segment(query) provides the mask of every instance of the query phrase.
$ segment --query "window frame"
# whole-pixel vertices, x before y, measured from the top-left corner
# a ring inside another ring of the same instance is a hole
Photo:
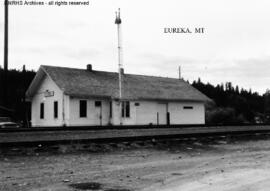
[[[95,101],[95,107],[102,107],[102,101]]]
[[[82,118],[87,118],[87,100],[79,100],[79,117]]]
[[[41,102],[40,105],[40,119],[44,119],[45,117],[45,106],[44,102]]]
[[[130,118],[131,117],[130,112],[131,109],[130,105],[131,107],[130,101],[124,101],[122,102],[121,103],[121,114],[122,118]]]
[[[58,112],[59,114],[58,110],[59,106],[58,108],[58,101],[54,101],[54,118],[57,119],[58,119]]]
[[[109,104],[109,117],[112,118],[112,101],[110,101]]]

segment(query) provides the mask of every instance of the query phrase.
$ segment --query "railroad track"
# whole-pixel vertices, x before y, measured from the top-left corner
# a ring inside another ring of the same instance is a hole
[[[125,140],[127,141],[132,140],[158,138],[166,138],[189,137],[194,137],[211,136],[222,135],[245,134],[266,133],[270,132],[270,125],[239,125],[237,126],[169,126],[171,127],[161,126],[157,127],[151,126],[147,126],[147,128],[134,126],[119,127],[113,128],[101,128],[93,127],[89,128],[85,127],[71,128],[44,128],[40,129],[36,128],[28,129],[8,130],[8,129],[0,131],[0,145],[11,144],[23,144],[40,143],[59,142],[82,141],[100,141]]]
[[[157,129],[164,128],[172,129],[175,128],[197,128],[195,127],[203,128],[201,127],[207,128],[211,128],[240,127],[245,127],[243,128],[250,127],[259,127],[270,126],[270,124],[233,124],[223,125],[219,124],[205,125],[194,125],[189,125],[140,125],[126,125],[106,126],[78,126],[64,127],[54,126],[42,127],[22,128],[5,128],[1,129],[0,127],[0,132],[25,132],[36,131],[34,132],[43,131],[61,131],[68,130],[72,131],[85,130],[104,130],[109,129],[113,130],[115,129],[119,130],[134,129],[146,129],[159,128]]]
[[[270,140],[270,132],[262,132],[258,133],[252,132],[241,132],[243,133],[223,134],[208,134],[206,133],[201,135],[197,134],[190,134],[187,136],[176,136],[142,137],[138,137],[130,139],[110,139],[82,140],[56,141],[42,142],[38,142],[10,143],[0,144],[0,154],[5,157],[8,156],[19,156],[23,155],[32,156],[55,154],[73,153],[92,152],[105,153],[113,151],[121,151],[133,149],[155,149],[164,150],[177,153],[181,151],[185,151],[192,155],[192,154],[196,153],[200,153],[210,149],[216,149],[215,145],[224,144],[237,144],[244,141]]]

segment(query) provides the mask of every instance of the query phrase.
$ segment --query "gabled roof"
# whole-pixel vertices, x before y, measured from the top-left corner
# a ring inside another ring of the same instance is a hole
[[[64,93],[64,94],[76,97],[86,98],[91,97],[102,97],[116,99],[119,97],[119,88],[118,73],[112,72],[97,71],[93,70],[91,71],[82,69],[78,69],[62,67],[46,66],[42,65],[37,73],[44,73],[48,75]],[[182,79],[149,76],[129,74],[123,74],[123,81],[122,98],[125,99],[168,100],[202,101],[209,101],[210,99]],[[36,77],[27,91],[27,96],[32,97],[35,92],[34,89],[38,83],[34,81],[42,78],[40,77]]]

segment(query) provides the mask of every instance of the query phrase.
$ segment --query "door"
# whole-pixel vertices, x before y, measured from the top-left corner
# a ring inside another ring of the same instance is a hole
[[[98,125],[102,126],[102,101],[95,101],[95,124]]]
[[[163,103],[159,103],[157,106],[157,124],[160,125],[166,125],[167,123],[167,104]]]

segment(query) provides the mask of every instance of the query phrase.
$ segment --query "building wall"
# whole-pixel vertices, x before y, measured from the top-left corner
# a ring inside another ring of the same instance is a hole
[[[187,102],[171,102],[167,103],[165,102],[143,101],[139,101],[141,102],[137,102],[141,105],[135,107],[136,119],[136,124],[138,125],[149,124],[158,124],[160,125],[167,124],[167,110],[170,114],[170,124],[204,124],[205,122],[205,112],[204,105],[203,103]],[[191,109],[184,109],[184,106],[194,107]]]
[[[130,101],[130,117],[124,118],[122,116],[121,109],[120,105],[118,101],[113,101],[112,104],[112,110],[113,108],[111,123],[114,125],[121,125],[119,124],[126,125],[135,125],[136,123],[136,107],[135,109],[134,104],[135,102]]]
[[[170,120],[171,124],[205,124],[205,108],[203,103],[189,102],[181,102],[179,103],[169,103],[169,107],[168,107],[170,114]],[[185,109],[183,108],[187,106],[190,107],[190,106],[194,108],[192,109]]]
[[[69,101],[69,112],[67,120],[67,124],[70,126],[80,126],[97,125],[101,125],[99,124],[105,125],[109,125],[110,120],[109,113],[109,101],[105,100],[97,99],[86,99],[70,98]],[[87,102],[87,116],[85,117],[80,117],[80,100],[86,100]],[[101,107],[96,107],[95,105],[95,101],[101,101]],[[101,119],[100,117],[102,117],[102,121]]]
[[[205,124],[205,110],[204,103],[192,102],[172,102],[166,103],[168,102],[148,101],[130,101],[130,118],[122,118],[122,125],[147,125],[151,124],[155,125],[156,124],[163,125],[167,124],[167,110],[170,114],[170,124]],[[114,102],[113,107],[113,111],[114,117],[111,123],[115,125],[120,125],[119,115],[120,117],[119,110],[119,104],[116,102]],[[192,107],[192,109],[183,109],[187,106],[188,107]],[[139,104],[137,107],[135,103]]]
[[[136,118],[136,124],[139,125],[153,124],[157,124],[157,112],[158,106],[157,102],[143,101],[139,101],[135,103],[139,103],[139,106],[134,106],[134,104],[131,106],[135,108]]]
[[[63,101],[63,94],[61,90],[58,87],[49,77],[45,76],[40,85],[35,95],[32,99],[31,108],[32,109],[31,116],[32,127],[45,126],[62,126],[64,122],[63,121],[62,103]],[[54,118],[54,101],[58,101],[58,118]],[[44,102],[44,119],[40,119],[40,104]],[[49,97],[45,97],[44,91],[49,90],[50,92],[54,91],[54,95]]]

